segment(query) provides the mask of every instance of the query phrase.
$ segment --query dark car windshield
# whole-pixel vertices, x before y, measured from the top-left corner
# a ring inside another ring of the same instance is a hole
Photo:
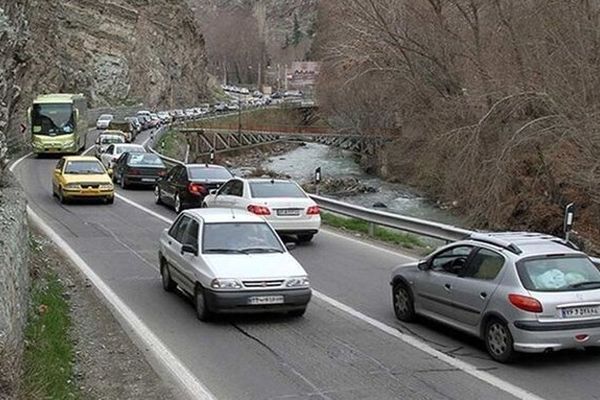
[[[72,134],[74,131],[73,109],[71,104],[35,104],[32,109],[31,115],[32,123],[32,128],[33,134],[50,135],[59,135]]]
[[[227,180],[233,177],[231,173],[227,169],[223,168],[211,167],[188,167],[189,178],[192,180]]]
[[[302,190],[294,182],[272,182],[250,182],[250,188],[253,198],[305,198],[306,196]]]
[[[146,153],[132,153],[129,157],[127,164],[131,166],[143,166],[160,167],[164,167],[164,164],[160,158],[154,154]]]
[[[553,257],[534,258],[522,261],[518,264],[518,271],[521,280],[526,289],[534,291],[556,292],[577,290],[596,289],[600,288],[600,272],[587,257],[573,256],[559,256]]]
[[[213,223],[205,224],[203,238],[203,253],[211,254],[244,253],[257,253],[284,252],[281,244],[273,230],[265,222],[258,222],[254,223]]]
[[[97,161],[67,161],[64,172],[66,174],[104,174],[105,172],[101,164]]]
[[[115,136],[102,136],[100,141],[102,145],[112,144],[117,143],[123,143],[125,142],[123,137],[121,136],[113,135]]]

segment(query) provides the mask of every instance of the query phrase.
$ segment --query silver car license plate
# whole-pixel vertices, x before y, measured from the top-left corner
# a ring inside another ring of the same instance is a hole
[[[144,182],[154,182],[157,180],[153,178],[142,178],[141,181]]]
[[[600,305],[596,305],[592,306],[582,306],[563,308],[561,310],[561,314],[563,318],[574,318],[585,317],[600,316]]]
[[[300,209],[278,209],[277,211],[277,215],[280,216],[299,216],[301,211]]]
[[[279,295],[277,296],[257,296],[249,297],[248,300],[248,304],[253,305],[260,305],[279,304],[283,304],[284,302],[284,296]]]

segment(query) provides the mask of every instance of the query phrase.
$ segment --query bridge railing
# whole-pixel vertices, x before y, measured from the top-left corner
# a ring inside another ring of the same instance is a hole
[[[322,210],[367,222],[370,226],[369,230],[370,236],[373,236],[375,226],[382,226],[418,235],[449,242],[456,241],[466,237],[474,232],[453,226],[425,220],[362,207],[326,197],[310,194],[310,196],[319,206]],[[159,143],[161,137],[166,131],[166,126],[156,131],[152,140],[147,143],[147,146],[150,151],[156,154],[167,163],[173,164],[184,165],[182,161],[167,157],[154,150],[154,143]]]

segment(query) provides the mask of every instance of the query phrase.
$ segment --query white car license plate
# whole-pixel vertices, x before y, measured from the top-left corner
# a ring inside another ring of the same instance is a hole
[[[153,182],[157,181],[153,178],[142,178],[142,180],[141,178],[142,182]]]
[[[277,215],[280,216],[299,216],[301,210],[299,209],[278,209],[277,211]]]
[[[580,306],[576,307],[562,308],[561,313],[563,318],[576,318],[583,317],[600,316],[600,306]]]
[[[283,304],[284,302],[284,296],[254,296],[248,298],[248,304],[253,305],[258,305],[279,304]]]

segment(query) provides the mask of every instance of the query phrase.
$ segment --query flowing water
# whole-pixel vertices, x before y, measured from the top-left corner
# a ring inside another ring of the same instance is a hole
[[[300,183],[309,181],[313,179],[315,169],[321,166],[323,178],[357,178],[361,183],[378,189],[376,193],[363,193],[347,196],[336,196],[341,200],[354,204],[372,208],[375,203],[382,203],[387,206],[386,211],[433,221],[461,226],[460,219],[441,209],[406,186],[387,182],[375,176],[366,174],[354,159],[351,153],[319,144],[309,143],[283,155],[270,158],[263,167],[279,173],[287,174]]]

